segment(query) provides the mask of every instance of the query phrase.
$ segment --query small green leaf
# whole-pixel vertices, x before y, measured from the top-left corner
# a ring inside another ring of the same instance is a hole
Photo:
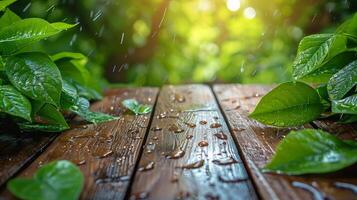
[[[69,128],[69,127],[62,114],[57,108],[50,104],[45,104],[36,114],[41,117],[41,118],[46,120],[51,124],[56,124]]]
[[[148,105],[144,105],[139,103],[137,100],[133,99],[127,99],[123,101],[122,100],[122,105],[126,107],[126,108],[130,110],[137,115],[142,114],[146,114],[151,112],[152,111],[152,107]]]
[[[83,63],[84,65],[87,61],[87,57],[80,53],[68,52],[61,52],[59,53],[58,53],[52,56],[51,57],[54,62],[62,60],[81,60]]]
[[[89,110],[89,105],[90,105],[88,100],[84,98],[80,97],[75,105],[71,106],[70,109],[73,112],[77,114],[87,121],[88,121],[95,124],[104,122],[111,121],[116,119],[118,118],[107,114],[106,114],[98,112],[93,112]]]
[[[5,13],[1,16],[0,21],[0,31],[3,28],[13,24],[14,23],[21,20],[21,18],[13,12],[11,10],[7,9],[6,9]]]
[[[1,98],[0,105],[0,112],[2,112],[15,116],[20,117],[29,121],[31,121],[31,104],[27,98],[25,97],[18,91],[12,86],[8,85],[3,85],[1,86],[0,87],[0,100]]]
[[[0,11],[2,11],[7,7],[16,1],[17,0],[1,0],[0,3]]]
[[[297,56],[293,64],[293,75],[297,80],[309,74],[319,68],[328,60],[338,54],[346,50],[346,37],[342,35],[328,34],[319,34],[315,35],[311,35],[304,38],[301,41],[298,48]]]
[[[71,25],[63,23],[55,23],[51,24],[46,21],[42,19],[36,18],[27,18],[29,19],[24,19],[16,22],[11,25],[4,28],[0,30],[0,54],[5,55],[10,55],[14,54],[25,47],[30,45],[33,43],[59,33],[64,30],[66,30],[73,27],[75,25]]]
[[[354,16],[343,23],[343,24],[338,27],[336,32],[341,33],[343,33],[357,37],[357,13],[353,15]]]
[[[319,117],[323,109],[323,107],[320,102],[320,98],[316,91],[308,85],[301,82],[288,82],[280,85],[263,97],[256,107],[253,113],[250,114],[250,117],[268,125],[281,126],[279,127],[295,126],[302,125],[315,119]]]
[[[60,124],[39,124],[23,123],[19,123],[18,125],[21,130],[31,132],[35,131],[48,132],[61,132],[66,130],[69,129],[68,125],[66,126],[64,126]]]
[[[337,113],[355,114],[357,114],[357,94],[355,94],[353,95],[340,100],[333,100],[332,103],[332,112]]]
[[[353,62],[352,62],[332,76],[328,83],[327,87],[330,99],[335,100],[342,99],[347,93],[349,91],[357,84],[357,60]]]
[[[12,56],[7,59],[5,68],[7,76],[11,83],[21,92],[28,97],[39,101],[43,101],[50,104],[59,105],[60,99],[60,94],[62,87],[62,81],[60,73],[57,67],[47,55],[42,53],[33,52],[29,53],[25,53],[14,56]]]
[[[328,133],[320,130],[310,129],[303,130],[290,132],[277,146],[276,153],[270,162],[264,167],[263,171],[268,172],[272,172],[292,175],[309,174],[333,172],[349,166],[357,162],[357,142],[353,141],[343,141]]]
[[[13,179],[8,182],[7,185],[8,190],[17,197],[26,200],[64,200],[62,199],[71,200],[75,200],[79,198],[82,188],[83,188],[84,178],[80,170],[77,166],[70,162],[65,160],[60,160],[49,163],[43,166],[37,170],[32,179],[18,178]]]

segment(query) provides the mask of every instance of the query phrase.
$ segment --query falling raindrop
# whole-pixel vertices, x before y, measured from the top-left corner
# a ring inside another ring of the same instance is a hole
[[[26,12],[30,7],[31,6],[31,2],[27,4],[22,11],[22,12]]]

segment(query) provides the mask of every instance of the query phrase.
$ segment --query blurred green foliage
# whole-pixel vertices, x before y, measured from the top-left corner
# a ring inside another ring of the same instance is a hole
[[[49,52],[56,53],[62,51],[81,52],[89,57],[88,69],[94,74],[92,79],[97,87],[104,86],[108,79],[112,82],[137,85],[161,85],[166,83],[213,82],[266,83],[281,82],[291,79],[291,64],[295,55],[298,42],[304,35],[320,32],[328,32],[334,30],[335,26],[357,10],[357,1],[351,0],[226,0],[106,0],[21,0],[10,7],[17,13],[24,17],[36,16],[44,18],[50,21],[64,21],[70,23],[79,23],[78,28],[57,39],[47,40],[43,46],[32,48],[45,49]]]

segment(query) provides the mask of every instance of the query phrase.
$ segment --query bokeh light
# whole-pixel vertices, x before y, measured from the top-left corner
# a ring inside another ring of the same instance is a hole
[[[241,2],[239,1],[241,0],[227,0],[227,8],[231,11],[235,12],[235,11],[239,10]]]
[[[251,7],[248,7],[244,9],[244,15],[247,19],[251,19],[255,18],[256,14],[256,13],[255,9]]]

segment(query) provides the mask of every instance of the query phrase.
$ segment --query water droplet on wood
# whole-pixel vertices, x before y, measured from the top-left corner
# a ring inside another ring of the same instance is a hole
[[[223,140],[227,140],[228,136],[227,138],[227,135],[222,132],[220,132],[213,135],[215,136],[219,139]]]
[[[167,155],[166,154],[166,158],[171,159],[177,159],[183,157],[185,153],[185,151],[179,149],[177,150],[176,150],[172,152]]]
[[[198,144],[199,147],[205,147],[209,145],[207,141],[200,141]]]
[[[212,161],[214,164],[221,165],[230,165],[236,163],[237,163],[239,162],[234,159],[235,158],[230,157],[226,157],[228,158],[217,159]]]
[[[220,123],[212,123],[210,126],[210,128],[218,128],[222,126]]]
[[[155,131],[161,131],[163,129],[161,127],[157,126],[154,127],[150,130]]]
[[[187,134],[186,139],[192,139],[193,137],[193,135],[188,135]]]
[[[195,128],[196,126],[196,124],[188,122],[184,123],[189,127],[191,128]]]
[[[242,182],[247,180],[247,178],[240,178],[228,179],[222,176],[218,176],[219,181],[226,183],[235,183]]]
[[[177,166],[177,168],[188,169],[196,169],[202,167],[204,164],[204,160],[201,160],[188,164],[180,166]]]
[[[207,123],[207,121],[203,120],[202,119],[199,123],[202,125],[208,124]]]
[[[147,199],[149,197],[149,193],[147,192],[138,192],[140,193],[135,193],[131,196],[130,197],[129,199],[132,200],[138,200]]]
[[[144,166],[139,168],[138,171],[148,171],[153,169],[155,165],[155,162],[151,161]]]

